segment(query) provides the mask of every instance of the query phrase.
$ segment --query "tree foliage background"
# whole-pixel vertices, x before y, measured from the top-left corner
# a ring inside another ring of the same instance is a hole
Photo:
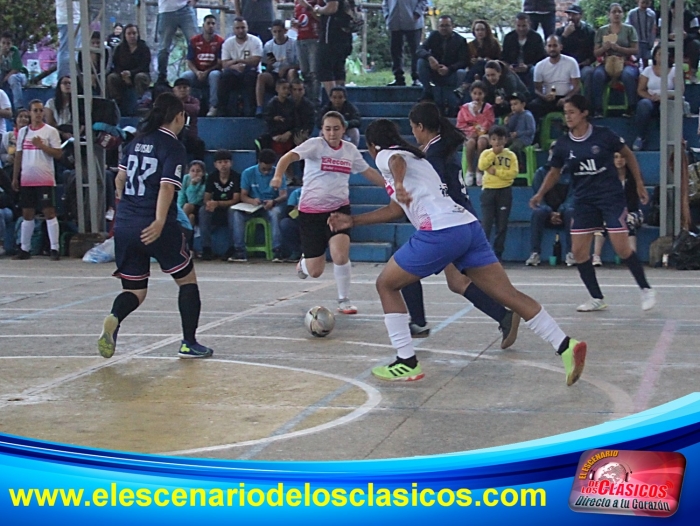
[[[502,0],[498,1],[488,0],[472,0],[468,1],[462,0],[434,0],[435,7],[440,10],[441,14],[449,14],[454,18],[457,26],[466,27],[470,28],[474,20],[479,19],[483,19],[488,21],[492,28],[498,28],[497,39],[502,40],[504,28],[513,28],[515,15],[522,10],[522,0]]]
[[[613,0],[580,0],[580,4],[584,12],[584,19],[596,28],[609,23],[608,15],[609,7]],[[637,7],[637,0],[616,0],[623,8],[625,15],[631,9]],[[700,11],[700,0],[685,0],[685,8],[697,13]],[[658,13],[660,12],[660,0],[653,0],[653,5],[649,6]]]
[[[57,41],[57,30],[53,3],[46,0],[0,0],[0,31],[10,30],[14,35],[14,44],[23,51],[31,44],[37,43],[50,34]]]

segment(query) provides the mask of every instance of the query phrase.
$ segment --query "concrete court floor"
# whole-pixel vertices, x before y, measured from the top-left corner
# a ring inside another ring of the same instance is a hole
[[[0,432],[99,448],[224,458],[315,460],[383,458],[456,452],[522,441],[583,428],[656,406],[696,390],[700,356],[697,350],[700,273],[648,269],[649,280],[657,289],[659,301],[653,312],[642,314],[638,290],[626,269],[610,267],[597,271],[610,309],[597,313],[577,313],[574,308],[587,297],[575,269],[506,265],[510,278],[520,289],[541,301],[569,335],[588,341],[589,353],[584,376],[574,387],[566,388],[562,364],[551,348],[523,326],[514,347],[502,352],[496,324],[448,290],[441,275],[424,280],[426,306],[433,333],[429,339],[416,340],[426,377],[417,383],[383,383],[369,375],[370,368],[393,358],[374,284],[382,264],[354,264],[352,298],[361,311],[355,316],[336,315],[336,328],[327,339],[312,338],[303,327],[303,315],[313,305],[335,306],[336,290],[330,265],[320,280],[298,280],[293,265],[254,261],[248,264],[197,263],[203,306],[198,339],[216,350],[213,360],[179,360],[176,356],[180,335],[176,286],[154,266],[148,299],[121,327],[116,355],[109,361],[96,354],[96,339],[120,284],[110,276],[113,264],[91,265],[75,260],[50,261],[39,256],[27,262],[0,260]]]

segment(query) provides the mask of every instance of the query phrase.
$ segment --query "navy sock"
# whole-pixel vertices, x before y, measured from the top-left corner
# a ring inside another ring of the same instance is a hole
[[[557,351],[557,354],[560,355],[568,349],[570,341],[570,338],[567,336],[562,342]]]
[[[578,263],[577,266],[580,276],[583,282],[592,298],[603,299],[603,296],[596,278],[595,270],[592,264],[590,256],[584,263]]]
[[[623,263],[628,266],[639,287],[642,289],[646,289],[651,288],[646,278],[644,269],[642,265],[637,256],[636,252],[632,252],[629,258],[621,260]]]
[[[499,323],[501,322],[507,313],[507,310],[480,289],[472,282],[466,289],[462,295],[478,309]]]
[[[120,323],[132,312],[138,308],[139,304],[139,300],[137,296],[130,292],[124,291],[115,298],[111,312],[119,321]]]
[[[420,281],[416,281],[403,288],[401,291],[410,316],[411,322],[416,324],[422,327],[426,325],[425,311],[422,286]]]
[[[199,319],[201,307],[201,303],[198,285],[195,283],[180,286],[178,300],[178,305],[180,313],[184,340],[189,343],[196,343],[195,335]]]

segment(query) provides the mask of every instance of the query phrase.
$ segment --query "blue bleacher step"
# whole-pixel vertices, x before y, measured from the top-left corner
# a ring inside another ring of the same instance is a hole
[[[350,246],[350,260],[354,262],[376,262],[383,263],[389,260],[393,252],[393,248],[392,243],[372,242],[352,242]]]
[[[396,117],[387,117],[387,119],[395,123],[399,128],[401,135],[408,135],[412,137],[412,133],[409,120],[406,113],[406,116]],[[369,117],[365,116],[361,118],[362,123],[361,128],[361,132],[364,133],[371,122],[377,120],[377,117]],[[415,139],[412,141],[415,142]]]
[[[360,204],[377,204],[381,205],[388,204],[389,198],[384,188],[376,186],[350,186],[350,202]]]
[[[380,87],[346,87],[348,94],[348,98],[352,103],[361,102],[374,102],[385,101],[389,103],[400,102],[409,102],[414,103],[418,101],[422,93],[422,88],[406,87],[390,87],[382,86]]]
[[[416,102],[358,102],[355,105],[360,113],[363,117],[382,118],[389,118],[393,117],[400,118],[406,118],[412,108]]]

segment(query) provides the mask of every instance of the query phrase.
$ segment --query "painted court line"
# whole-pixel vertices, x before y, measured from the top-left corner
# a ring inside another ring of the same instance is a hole
[[[650,400],[655,390],[657,382],[666,359],[666,356],[671,347],[673,339],[677,329],[677,322],[674,320],[667,320],[661,334],[651,355],[647,363],[647,366],[634,399],[634,411],[639,412],[647,409]]]

